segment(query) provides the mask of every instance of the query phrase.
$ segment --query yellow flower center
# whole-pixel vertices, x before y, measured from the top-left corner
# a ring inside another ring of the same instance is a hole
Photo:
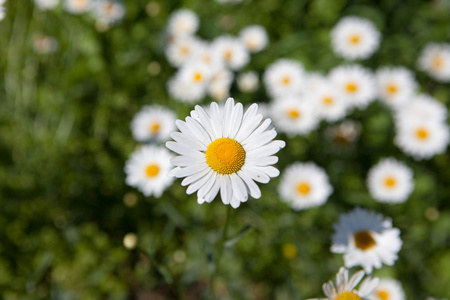
[[[226,60],[230,60],[232,57],[232,51],[229,49],[228,49],[224,52],[224,56]]]
[[[357,91],[358,87],[355,83],[350,82],[350,84],[349,82],[346,86],[346,90],[351,93],[353,93]]]
[[[301,113],[296,109],[292,108],[287,111],[287,116],[292,119],[296,119],[300,117]]]
[[[245,151],[241,145],[233,139],[229,138],[218,138],[211,143],[208,147],[206,151],[206,161],[209,166],[215,171],[221,174],[231,174],[239,171],[244,164],[246,155]]]
[[[385,180],[385,185],[389,188],[393,188],[396,184],[396,182],[395,178],[391,177],[387,177]]]
[[[289,85],[291,81],[291,78],[288,76],[284,76],[281,80],[281,84],[284,85]]]
[[[361,298],[352,292],[344,292],[340,294],[333,300],[361,300]]]
[[[201,73],[200,72],[196,72],[193,77],[194,81],[195,82],[199,82],[201,81],[203,77]]]
[[[351,44],[355,45],[359,43],[361,39],[359,35],[358,34],[354,34],[350,36],[349,40],[350,44]]]
[[[308,183],[302,182],[297,185],[297,189],[299,193],[303,195],[307,195],[310,191],[310,187]]]
[[[334,102],[332,97],[327,96],[322,99],[323,104],[329,106],[333,104],[333,102]]]
[[[190,49],[188,47],[184,46],[183,45],[180,49],[180,53],[183,55],[188,55],[190,53]]]
[[[428,132],[427,130],[423,128],[419,128],[416,132],[416,134],[418,138],[423,140],[427,138],[428,136]]]
[[[393,94],[397,92],[397,86],[394,84],[388,84],[386,88],[386,89],[389,94]]]
[[[356,247],[363,250],[367,250],[371,248],[376,245],[375,241],[370,232],[366,231],[359,231],[354,235],[354,239]]]
[[[149,126],[149,131],[153,134],[155,134],[159,132],[160,128],[160,123],[158,122],[152,122]]]
[[[387,300],[391,297],[389,297],[389,293],[388,292],[384,290],[381,290],[377,292],[377,295],[379,299],[383,300]]]
[[[152,178],[158,175],[159,171],[159,169],[158,165],[155,164],[151,164],[147,166],[145,172],[147,176],[147,177]]]
[[[433,68],[437,69],[441,69],[442,68],[444,64],[444,60],[441,55],[435,55],[432,60],[432,64]]]
[[[294,258],[297,254],[297,248],[294,244],[290,243],[286,243],[285,245],[284,243],[282,250],[283,254],[286,258],[290,259]]]

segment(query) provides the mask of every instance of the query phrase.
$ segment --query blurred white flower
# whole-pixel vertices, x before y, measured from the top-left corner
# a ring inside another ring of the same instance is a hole
[[[394,117],[397,124],[401,124],[412,120],[428,122],[446,122],[447,117],[448,113],[447,109],[445,105],[429,95],[425,94],[421,94],[419,95],[415,95],[410,98],[408,104],[398,108],[394,112]]]
[[[369,296],[369,300],[405,300],[406,298],[405,294],[402,287],[401,283],[397,280],[389,278],[382,278],[377,286]]]
[[[428,43],[424,48],[421,53],[418,59],[418,66],[421,70],[426,72],[433,78],[438,81],[445,82],[450,82],[450,43]]]
[[[141,142],[152,142],[150,141],[164,142],[168,140],[172,131],[175,130],[175,124],[176,117],[173,111],[165,107],[157,105],[146,105],[134,116],[131,125],[132,134],[135,140]]]
[[[249,51],[254,53],[263,50],[267,46],[268,42],[268,38],[267,33],[264,27],[259,25],[252,25],[242,29],[239,35],[241,40],[242,40]]]
[[[259,80],[258,73],[254,71],[247,71],[249,72],[245,72],[238,75],[237,80],[238,88],[243,92],[254,92],[258,89],[259,85]]]
[[[120,2],[117,0],[97,0],[93,2],[92,8],[92,12],[96,20],[102,24],[108,26],[116,23],[122,20],[125,14],[125,7],[122,2]]]
[[[321,80],[316,83],[319,85],[310,91],[306,89],[309,92],[305,92],[305,98],[309,101],[316,107],[316,111],[319,117],[329,122],[333,122],[343,118],[347,112],[347,104],[342,94],[341,90],[337,88],[329,81]]]
[[[234,79],[234,75],[233,72],[226,68],[222,68],[215,71],[215,72],[212,76],[208,86],[207,91],[209,95],[217,100],[222,101],[226,100],[229,96],[230,88],[232,83]]]
[[[248,63],[250,59],[250,55],[243,42],[237,38],[229,36],[221,36],[215,39],[214,39],[212,43],[213,51],[219,53],[227,66],[234,71],[239,70],[244,67]]]
[[[199,22],[198,16],[192,11],[188,9],[179,9],[171,13],[169,17],[167,28],[169,33],[177,36],[184,35],[192,35],[198,30]]]
[[[59,44],[57,40],[54,37],[43,34],[34,34],[32,38],[32,44],[33,50],[37,53],[42,54],[46,54],[53,53],[59,48]]]
[[[175,99],[182,102],[189,103],[195,103],[200,101],[205,96],[206,92],[204,85],[190,85],[188,81],[182,80],[181,76],[175,76],[168,80],[167,85],[167,89],[170,96]]]
[[[64,8],[70,13],[75,14],[80,14],[86,12],[91,9],[91,8],[93,1],[91,0],[65,0],[64,4]]]
[[[123,243],[126,249],[130,250],[134,249],[137,245],[137,240],[138,242],[137,235],[134,233],[128,233],[124,236],[123,241]]]
[[[303,67],[299,62],[288,59],[279,59],[267,67],[263,75],[263,79],[268,95],[273,98],[277,97],[292,96],[299,96],[303,90],[303,86],[305,79]]]
[[[187,37],[182,37],[172,38],[166,48],[165,53],[166,57],[171,65],[176,67],[180,67],[192,58],[198,47],[201,42],[198,38],[189,36],[185,36]]]
[[[407,104],[414,95],[417,85],[414,75],[411,71],[404,67],[382,67],[377,70],[376,75],[379,90],[380,100],[390,107],[393,108]]]
[[[47,10],[51,9],[55,7],[59,4],[59,0],[33,0],[35,4],[39,9],[43,10]]]
[[[400,237],[400,230],[396,228],[392,228],[392,221],[389,219],[383,219],[383,215],[360,208],[356,208],[348,213],[340,215],[339,222],[333,225],[335,232],[332,237],[332,242],[331,251],[334,253],[344,253],[344,261],[347,268],[355,266],[362,266],[367,273],[371,273],[373,268],[380,269],[383,263],[391,267],[398,258],[397,253],[400,251],[402,244]]]

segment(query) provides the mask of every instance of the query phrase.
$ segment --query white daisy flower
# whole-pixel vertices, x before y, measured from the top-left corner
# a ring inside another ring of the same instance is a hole
[[[331,32],[332,49],[337,55],[350,60],[361,59],[365,59],[371,56],[378,48],[380,43],[381,35],[372,22],[366,19],[352,16],[342,18],[335,26]]]
[[[47,10],[51,9],[55,7],[59,4],[59,0],[34,0],[35,5],[40,9],[43,10]]]
[[[174,179],[166,175],[172,168],[170,160],[173,156],[167,149],[152,145],[148,145],[140,148],[132,154],[126,163],[124,170],[127,175],[125,181],[127,185],[134,187],[141,191],[146,196],[150,196],[152,195],[157,198],[161,197],[162,193],[166,189],[172,184]]]
[[[305,74],[304,79],[304,88],[305,94],[307,94],[315,92],[319,90],[325,85],[329,84],[329,81],[327,77],[323,74],[319,72],[309,72]]]
[[[241,39],[249,51],[254,53],[263,50],[267,46],[268,42],[268,38],[267,33],[264,27],[259,25],[253,25],[243,28],[239,35]]]
[[[254,92],[258,89],[259,85],[259,80],[258,73],[254,71],[247,71],[249,72],[242,73],[238,75],[237,80],[237,84],[240,91],[249,93],[250,92]]]
[[[125,7],[122,2],[115,0],[98,0],[93,3],[92,11],[96,20],[103,24],[110,25],[118,22],[122,20],[125,14]]]
[[[342,65],[332,69],[329,74],[329,77],[332,83],[341,91],[349,106],[353,106],[362,109],[366,108],[370,102],[372,102],[377,96],[377,91],[375,78],[370,70],[359,65]]]
[[[226,100],[229,96],[230,89],[233,81],[234,80],[234,76],[233,72],[226,68],[222,68],[215,71],[215,72],[212,76],[207,89],[208,94],[212,97],[217,100],[222,101]]]
[[[80,14],[86,12],[90,9],[92,4],[92,0],[65,0],[64,5],[65,10],[73,14]]]
[[[191,85],[189,81],[183,80],[183,78],[179,76],[175,76],[168,80],[167,85],[167,89],[170,96],[175,99],[182,102],[191,104],[198,102],[205,97],[206,93],[205,86],[203,85]]]
[[[195,37],[187,36],[185,37],[178,37],[170,40],[170,42],[167,46],[165,50],[165,54],[167,59],[172,66],[176,67],[180,67],[192,58],[196,50],[201,42]]]
[[[362,266],[367,273],[371,273],[373,268],[380,269],[383,263],[387,265],[392,266],[397,259],[397,253],[400,251],[402,244],[400,237],[400,230],[396,228],[392,228],[392,221],[389,219],[383,219],[383,215],[360,208],[356,208],[349,213],[340,215],[339,222],[333,225],[335,232],[332,237],[331,253],[344,253],[344,261],[347,268],[355,266]]]
[[[5,4],[6,0],[0,0],[0,21],[4,19],[6,14],[6,9],[3,5]]]
[[[347,105],[345,100],[340,90],[334,86],[331,82],[327,81],[322,81],[320,85],[316,87],[312,92],[305,93],[305,97],[312,103],[316,106],[316,110],[319,117],[329,122],[333,122],[343,118],[347,112]]]
[[[370,193],[373,198],[380,202],[397,203],[401,203],[406,201],[414,188],[413,171],[403,163],[400,162],[393,158],[385,158],[371,168],[368,173],[367,180],[367,185]]]
[[[209,82],[212,75],[208,66],[202,63],[198,62],[196,63],[192,62],[186,64],[178,70],[177,76],[183,81],[187,83],[193,87],[199,86],[205,88]]]
[[[381,278],[378,285],[369,296],[369,300],[405,300],[406,298],[405,294],[402,287],[401,283],[397,280],[389,278]]]
[[[390,107],[395,108],[408,103],[413,96],[417,85],[414,75],[411,71],[404,67],[382,67],[376,71],[376,77],[378,85],[380,100]]]
[[[328,198],[332,193],[333,189],[329,182],[328,176],[324,170],[310,161],[309,163],[296,163],[292,164],[285,169],[280,180],[279,193],[284,201],[290,204],[294,210],[301,210],[322,205],[326,202]]]
[[[236,38],[229,36],[220,36],[212,42],[213,51],[219,53],[225,63],[230,69],[235,70],[239,70],[243,67],[249,62],[250,58],[249,52],[246,48],[245,44],[240,40]]]
[[[366,277],[357,290],[355,289],[366,273],[362,270],[357,272],[349,279],[348,270],[342,267],[341,267],[338,272],[336,276],[336,288],[331,280],[323,284],[323,290],[327,298],[309,299],[310,300],[368,300],[371,292],[375,289],[379,282],[379,278],[371,278],[370,276]]]
[[[244,114],[242,103],[235,104],[233,99],[229,97],[223,108],[213,101],[207,110],[197,105],[185,121],[177,120],[176,124],[181,132],[175,132],[170,135],[175,141],[166,142],[166,147],[181,155],[172,159],[171,163],[177,167],[169,174],[178,178],[186,177],[182,182],[183,186],[189,185],[186,193],[191,194],[197,191],[198,203],[210,202],[215,198],[219,191],[224,204],[237,208],[241,202],[246,202],[249,194],[254,198],[259,198],[262,194],[255,182],[268,183],[271,177],[279,176],[279,171],[273,166],[278,160],[277,156],[272,156],[285,146],[285,141],[273,140],[277,134],[274,128],[269,129],[270,119],[263,120],[263,116],[257,113],[258,104],[252,104]]]
[[[314,105],[297,97],[288,97],[284,98],[280,98],[273,100],[270,104],[269,111],[275,125],[281,131],[293,136],[296,135],[305,135],[309,133],[318,126],[320,120],[318,116]]]
[[[277,97],[292,96],[296,96],[300,95],[303,90],[303,86],[305,78],[303,67],[301,64],[296,61],[288,59],[280,59],[268,66],[264,73],[263,78],[264,83],[266,87],[267,92],[269,96],[273,98]]]
[[[193,35],[197,31],[199,24],[199,19],[197,15],[192,11],[188,9],[179,9],[173,12],[172,12],[169,18],[168,23],[168,29],[169,33],[176,35]]]
[[[432,119],[427,121],[421,120],[410,120],[404,119],[400,122],[397,122],[396,130],[396,134],[394,138],[394,142],[402,151],[411,156],[416,160],[432,158],[434,155],[444,153],[449,143],[450,134],[448,125],[444,122],[432,121]]]
[[[418,68],[428,73],[433,79],[443,82],[450,82],[450,43],[428,43],[424,48],[421,53],[418,60]]]
[[[54,37],[43,34],[34,34],[32,38],[32,45],[33,49],[36,53],[43,54],[48,54],[53,53],[58,50],[59,46],[59,42]]]
[[[171,132],[176,129],[174,123],[176,119],[174,112],[162,106],[154,105],[149,106],[147,105],[142,108],[133,118],[131,125],[132,134],[135,140],[141,142],[147,142],[151,141],[164,142],[168,140]]]
[[[396,110],[394,116],[397,123],[407,122],[410,120],[414,120],[428,122],[446,122],[447,117],[448,113],[447,109],[445,105],[434,98],[430,96],[425,94],[417,95],[410,98],[408,104],[401,107]]]
[[[214,73],[220,70],[225,68],[225,64],[220,54],[221,53],[214,52],[212,46],[206,42],[198,40],[195,44],[195,47],[192,48],[192,55],[188,57],[187,63],[201,63],[205,65],[210,69],[210,73]]]

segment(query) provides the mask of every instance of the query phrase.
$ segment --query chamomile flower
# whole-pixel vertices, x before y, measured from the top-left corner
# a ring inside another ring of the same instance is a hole
[[[53,53],[58,50],[59,46],[59,42],[57,41],[55,37],[50,36],[43,34],[34,34],[32,38],[32,45],[33,49],[36,53],[43,54],[48,54]]]
[[[244,43],[248,50],[249,51],[254,53],[262,50],[267,46],[268,42],[268,38],[266,30],[262,26],[258,25],[251,25],[241,30],[240,34],[240,38]]]
[[[190,85],[189,81],[183,80],[183,78],[179,76],[174,76],[168,80],[167,85],[167,89],[170,96],[175,99],[182,102],[192,104],[200,101],[205,95],[206,91],[204,85]]]
[[[172,184],[174,179],[166,175],[172,168],[170,160],[173,156],[167,149],[152,145],[149,146],[144,146],[140,148],[132,154],[126,163],[124,170],[127,175],[125,181],[127,185],[135,187],[142,192],[145,196],[149,196],[153,195],[157,198],[161,197],[164,190]]]
[[[428,95],[424,94],[419,94],[421,95],[416,95],[410,98],[407,105],[403,106],[396,110],[394,115],[396,122],[400,124],[404,122],[408,122],[410,120],[414,120],[428,122],[428,121],[437,122],[446,122],[447,117],[448,113],[447,109],[445,105],[434,98]]]
[[[249,72],[245,72],[238,75],[237,80],[238,88],[243,92],[253,92],[257,90],[259,86],[259,80],[258,73],[254,71],[247,71]]]
[[[401,203],[406,201],[413,190],[414,186],[413,176],[413,172],[409,167],[393,158],[387,158],[383,159],[369,170],[367,178],[367,184],[369,191],[373,198],[380,202],[397,203]]]
[[[168,21],[168,29],[169,33],[179,36],[182,35],[193,35],[197,31],[199,24],[199,20],[197,15],[192,11],[188,9],[178,9],[171,14]]]
[[[346,116],[347,110],[347,105],[343,96],[340,90],[334,86],[330,81],[324,81],[312,91],[307,93],[305,96],[309,101],[315,105],[318,116],[323,119],[329,122],[334,122]]]
[[[377,278],[366,277],[359,287],[359,290],[355,289],[365,275],[365,272],[361,270],[357,272],[349,279],[348,270],[342,267],[341,267],[338,272],[336,276],[336,288],[331,280],[323,284],[323,291],[327,298],[309,299],[310,300],[368,300],[369,295],[376,287],[378,285],[379,279]]]
[[[328,85],[329,81],[327,77],[323,74],[319,72],[309,72],[305,74],[304,79],[304,86],[305,94],[307,94],[315,92],[322,88],[324,85]]]
[[[428,73],[433,79],[443,82],[450,82],[450,43],[428,43],[424,48],[421,53],[418,60],[418,68]]]
[[[392,108],[407,104],[414,95],[415,90],[417,87],[416,81],[412,72],[404,67],[383,67],[377,70],[376,75],[378,86],[380,98],[385,104]]]
[[[329,182],[328,176],[324,170],[310,161],[309,163],[295,163],[287,167],[282,174],[279,187],[279,193],[284,201],[290,204],[294,210],[301,210],[322,205],[326,202],[333,190],[333,189]]]
[[[180,67],[192,58],[197,48],[201,42],[197,38],[189,36],[184,37],[179,37],[172,39],[165,50],[166,57],[171,65],[176,67]]]
[[[147,105],[142,108],[134,117],[131,123],[131,129],[134,139],[140,142],[146,142],[155,141],[160,142],[168,140],[171,132],[176,129],[174,123],[176,119],[175,114],[170,110],[164,107],[156,105]]]
[[[97,21],[108,26],[112,24],[116,23],[122,20],[125,14],[125,7],[122,2],[115,0],[98,0],[93,3],[92,11]]]
[[[35,5],[40,9],[43,10],[47,10],[51,9],[55,7],[59,4],[59,0],[34,0]]]
[[[225,68],[217,69],[211,77],[207,90],[208,94],[217,100],[222,101],[228,98],[231,85],[234,79],[234,75],[233,72]]]
[[[366,19],[352,16],[342,18],[336,25],[331,32],[332,48],[337,55],[350,60],[361,59],[365,59],[371,56],[378,48],[380,43],[381,35],[372,22]]]
[[[369,296],[369,300],[405,300],[406,298],[405,294],[402,287],[401,283],[397,280],[389,278],[382,278],[377,286]]]
[[[241,202],[246,202],[249,195],[254,198],[259,198],[261,194],[260,189],[255,182],[268,183],[271,177],[279,176],[279,171],[273,166],[279,159],[273,155],[286,145],[284,141],[274,140],[276,133],[275,129],[269,127],[271,122],[269,118],[263,121],[263,116],[257,113],[257,104],[251,105],[244,114],[242,103],[235,104],[233,99],[229,98],[222,108],[214,101],[207,110],[197,105],[185,121],[177,120],[176,124],[181,132],[174,132],[170,135],[174,140],[166,143],[167,148],[179,154],[170,161],[176,168],[168,174],[179,178],[185,177],[181,184],[184,186],[188,185],[187,193],[191,194],[197,191],[198,203],[211,202],[219,192],[224,204],[229,204],[234,208],[239,207]]]
[[[240,40],[236,38],[229,36],[222,36],[215,39],[212,44],[213,51],[219,53],[225,63],[230,69],[235,70],[239,70],[243,67],[249,62],[250,58],[249,52],[246,48],[245,44]]]
[[[3,5],[5,4],[6,0],[0,0],[0,21],[3,20],[6,14],[6,9]]]
[[[380,269],[383,263],[390,266],[397,260],[397,253],[400,251],[402,244],[400,237],[400,230],[396,228],[392,228],[392,221],[389,219],[383,219],[383,215],[360,208],[356,208],[349,213],[340,215],[339,222],[333,225],[335,232],[332,237],[332,242],[331,251],[334,253],[344,253],[344,258],[345,266],[349,268],[355,266],[362,266],[367,273],[371,273],[373,268]]]
[[[83,13],[87,11],[91,8],[92,2],[92,0],[65,0],[64,5],[65,9],[70,13],[75,14],[79,14]]]
[[[264,73],[263,78],[264,83],[266,87],[267,93],[273,98],[277,97],[292,96],[296,96],[300,95],[303,89],[304,79],[304,71],[302,65],[296,61],[288,59],[280,59],[268,66]]]
[[[330,72],[329,77],[331,81],[340,91],[345,98],[350,107],[356,107],[362,109],[364,108],[377,97],[377,93],[376,82],[371,71],[359,65],[342,65],[332,69]]]
[[[281,131],[293,136],[296,135],[305,135],[309,133],[318,126],[320,120],[317,114],[315,106],[307,101],[303,101],[298,97],[287,97],[283,98],[274,99],[270,104],[270,114],[275,125]]]

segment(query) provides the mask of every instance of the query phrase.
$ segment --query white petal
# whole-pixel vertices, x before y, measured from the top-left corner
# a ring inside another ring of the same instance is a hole
[[[221,181],[220,192],[222,200],[223,203],[227,205],[230,204],[232,196],[233,196],[230,178],[229,179],[228,175],[223,175],[221,179],[219,180]]]
[[[240,169],[237,173],[241,178],[243,180],[247,187],[251,196],[256,199],[259,199],[261,196],[261,192],[259,188],[255,182],[244,172],[241,170]]]
[[[179,178],[193,175],[199,172],[203,171],[207,168],[209,168],[207,164],[205,163],[201,164],[192,165],[182,168],[176,173],[176,177]]]
[[[237,198],[240,202],[244,202],[247,201],[248,197],[247,190],[246,186],[240,177],[235,173],[231,174],[230,173],[230,177],[233,190],[233,198]]]
[[[229,135],[232,138],[234,138],[239,130],[239,129],[241,125],[243,114],[243,107],[241,103],[237,103],[233,110],[232,116],[230,122],[231,128],[230,126]]]
[[[202,177],[197,181],[193,183],[190,185],[189,186],[186,191],[187,194],[192,194],[206,184],[206,182],[210,179],[212,171],[213,170],[209,170],[209,171],[206,175]]]

